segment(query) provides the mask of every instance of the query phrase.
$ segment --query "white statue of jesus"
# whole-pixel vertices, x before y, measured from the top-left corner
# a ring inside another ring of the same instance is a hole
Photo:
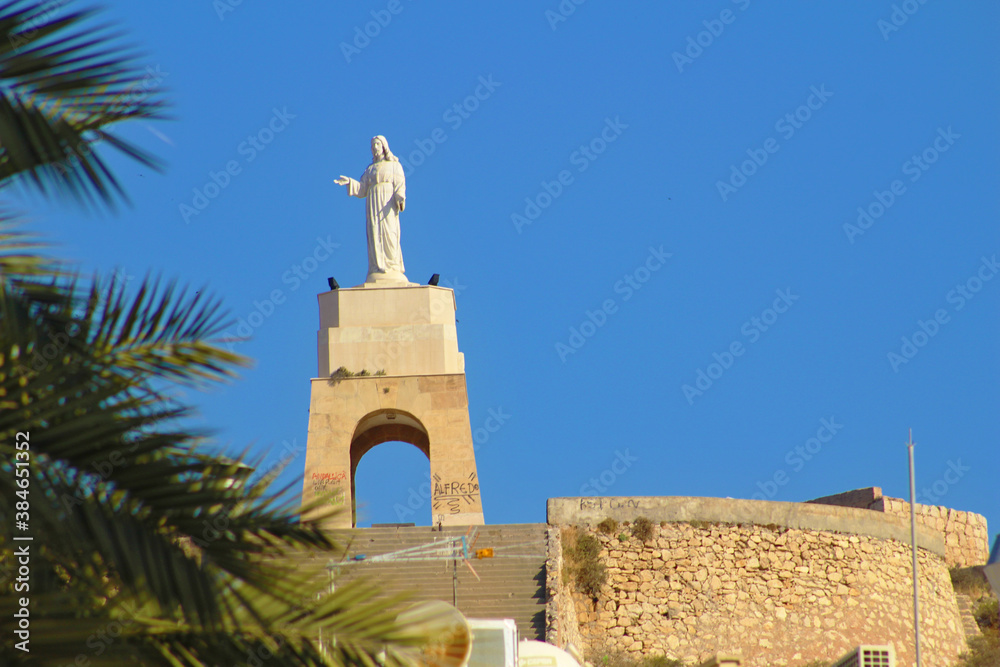
[[[371,139],[372,162],[366,169],[359,181],[342,175],[334,181],[339,185],[346,185],[348,195],[366,199],[367,236],[369,267],[366,282],[371,283],[379,280],[406,281],[400,242],[399,213],[405,209],[405,181],[403,169],[396,156],[392,154],[384,136],[378,135]]]

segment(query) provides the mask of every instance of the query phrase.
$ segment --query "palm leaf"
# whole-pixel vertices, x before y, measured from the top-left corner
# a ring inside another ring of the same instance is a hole
[[[158,80],[151,85],[151,74],[139,68],[137,52],[119,43],[118,37],[93,21],[93,11],[80,11],[54,17],[49,14],[51,3],[19,0],[0,6],[0,180],[27,183],[45,195],[66,197],[85,205],[113,205],[114,199],[126,195],[102,158],[93,149],[102,142],[149,167],[159,170],[160,162],[147,152],[107,131],[119,121],[138,118],[163,118],[164,102],[157,97],[146,95],[144,89],[160,85]],[[140,86],[144,95],[133,94]]]
[[[253,469],[242,460],[207,454],[201,447],[205,434],[180,428],[191,409],[165,395],[170,386],[228,379],[246,360],[222,349],[215,339],[225,325],[218,302],[147,276],[134,290],[96,276],[88,282],[46,255],[40,241],[16,229],[12,214],[0,209],[0,519],[0,563],[13,557],[15,432],[31,432],[30,490],[33,561],[31,655],[0,645],[0,664],[65,665],[85,651],[92,665],[140,664],[186,666],[233,664],[269,650],[273,666],[373,664],[384,648],[387,664],[405,664],[418,637],[395,622],[399,600],[382,598],[374,587],[359,582],[316,597],[323,590],[323,557],[309,559],[313,570],[286,558],[303,551],[334,555],[337,549],[316,518],[303,521],[293,504],[278,504],[273,474],[251,484]],[[158,167],[157,159],[110,132],[120,120],[162,117],[163,102],[131,91],[148,83],[134,52],[86,12],[64,12],[62,4],[17,0],[0,5],[0,186],[15,182],[86,205],[109,204],[125,194],[96,148],[101,142],[147,166]],[[96,654],[90,642],[96,631],[118,623],[122,634]],[[16,604],[10,580],[0,577],[0,616],[12,613]],[[320,647],[319,637],[336,637],[335,646]]]

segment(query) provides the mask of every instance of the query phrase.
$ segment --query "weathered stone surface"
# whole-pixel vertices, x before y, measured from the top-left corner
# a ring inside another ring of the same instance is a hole
[[[370,449],[390,440],[412,443],[428,457],[432,477],[431,502],[425,507],[435,525],[482,525],[484,521],[469,418],[464,359],[457,346],[454,291],[440,287],[412,285],[337,289],[319,295],[320,327],[318,338],[318,377],[312,380],[304,482],[302,495],[303,505],[324,497],[329,505],[347,510],[326,520],[329,528],[351,528],[354,524],[354,478],[358,462]],[[357,375],[331,378],[331,373],[342,367]],[[313,509],[312,515],[326,514],[327,507]],[[401,520],[415,508],[402,507]]]
[[[744,667],[800,664],[818,659],[832,661],[856,645],[895,643],[899,666],[913,664],[909,546],[893,539],[801,529],[782,530],[756,525],[713,525],[699,529],[687,523],[669,523],[656,529],[657,537],[645,546],[632,539],[625,544],[589,529],[607,548],[614,540],[615,551],[605,551],[604,563],[609,571],[635,565],[623,581],[611,577],[596,606],[611,615],[608,605],[616,605],[611,629],[583,618],[596,607],[591,599],[571,593],[576,608],[562,613],[572,629],[585,652],[612,649],[639,655],[664,655],[698,664],[721,650],[742,652]],[[921,580],[922,656],[925,664],[952,665],[965,645],[956,601],[944,557],[922,549],[918,553]],[[642,601],[633,593],[642,581]],[[660,558],[645,558],[655,547]]]
[[[917,524],[934,530],[943,536],[946,550],[945,557],[948,565],[965,567],[985,564],[989,554],[989,535],[985,517],[975,513],[956,510],[940,506],[915,504]],[[883,496],[880,487],[868,487],[813,500],[808,503],[868,509],[900,517],[908,526],[910,518],[910,504],[906,500]]]

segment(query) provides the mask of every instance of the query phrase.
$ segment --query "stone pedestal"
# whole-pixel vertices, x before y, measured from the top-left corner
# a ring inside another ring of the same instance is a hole
[[[416,446],[429,457],[432,492],[428,510],[435,525],[484,524],[471,432],[463,355],[458,351],[453,290],[440,287],[410,285],[389,287],[367,285],[319,294],[318,376],[312,383],[303,498],[303,505],[324,496],[327,504],[347,510],[329,523],[330,527],[351,527],[356,523],[354,481],[358,463],[368,450],[386,441],[404,441]],[[384,493],[406,505],[407,490],[386,488]]]

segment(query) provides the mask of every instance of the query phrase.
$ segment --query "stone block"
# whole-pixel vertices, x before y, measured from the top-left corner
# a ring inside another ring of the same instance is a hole
[[[444,525],[478,525],[484,523],[471,431],[463,359],[457,345],[454,292],[445,288],[413,285],[391,287],[377,286],[341,289],[319,295],[320,317],[318,378],[312,381],[303,499],[304,506],[318,498],[345,511],[328,522],[331,528],[354,526],[354,477],[360,459],[373,447],[392,440],[411,443],[429,458],[432,491],[427,510],[433,523]],[[366,370],[369,374],[330,377],[331,371],[342,366],[353,374]],[[400,490],[400,502],[405,501],[405,492]]]

